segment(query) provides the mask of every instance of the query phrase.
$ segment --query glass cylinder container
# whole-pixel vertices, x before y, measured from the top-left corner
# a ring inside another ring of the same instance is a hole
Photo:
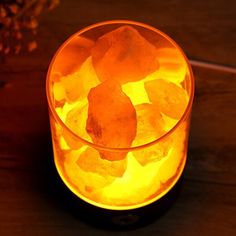
[[[98,23],[87,27],[72,35],[57,51],[50,65],[47,76],[47,94],[55,165],[62,180],[71,191],[80,198],[91,204],[102,208],[114,210],[125,210],[138,208],[149,204],[161,198],[173,187],[181,175],[186,162],[187,148],[190,116],[194,93],[194,79],[188,60],[178,45],[169,37],[157,29],[142,23],[121,20]]]

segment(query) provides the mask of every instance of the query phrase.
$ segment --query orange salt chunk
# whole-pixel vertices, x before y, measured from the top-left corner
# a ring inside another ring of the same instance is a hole
[[[155,79],[157,80],[153,80],[145,82],[145,88],[147,92],[149,98],[152,103],[157,105],[160,109],[161,112],[170,117],[176,119],[180,119],[180,118],[183,114],[187,106],[188,102],[188,97],[186,91],[182,88],[171,82],[166,81],[162,79]]]
[[[93,192],[103,188],[113,182],[115,178],[114,176],[103,176],[97,173],[84,171],[77,163],[78,159],[84,150],[84,147],[79,150],[68,152],[65,156],[64,166],[65,170],[66,173],[69,178],[70,182],[71,182],[78,188],[80,192],[86,196],[91,197],[93,196],[89,195]]]
[[[74,74],[69,75],[62,78],[61,82],[60,82],[64,88],[66,98],[68,102],[72,102],[78,100],[79,98],[79,87],[81,82],[80,81],[80,77],[78,73],[74,73]]]
[[[88,57],[77,72],[70,74],[66,76],[62,76],[59,81],[55,82],[54,83],[54,88],[55,86],[54,92],[58,96],[55,98],[61,98],[59,99],[65,98],[67,102],[72,103],[78,100],[84,99],[88,94],[90,88],[95,86],[100,83],[93,68],[91,60],[91,57]]]
[[[63,84],[60,82],[57,82],[53,83],[53,92],[54,98],[56,101],[60,101],[64,100],[66,96]]]
[[[98,39],[91,51],[92,59],[95,70],[100,80],[103,81],[109,79],[114,79],[120,82],[121,84],[133,81],[137,81],[143,78],[158,69],[159,64],[156,58],[156,48],[150,43],[134,28],[130,26],[123,26],[104,35]]]
[[[171,48],[165,47],[157,50],[157,54],[156,54],[160,65],[159,69],[157,73],[160,78],[164,78],[169,81],[175,83],[181,83],[185,78],[187,71],[187,66],[183,56],[181,54],[176,48]]]
[[[158,107],[152,104],[144,103],[142,104],[136,105],[135,108],[137,116],[137,133],[133,143],[134,146],[142,145],[153,141],[160,137],[164,132],[164,122],[160,111]]]
[[[136,112],[128,96],[123,93],[120,85],[115,81],[111,80],[107,80],[96,87],[91,89],[88,96],[89,105],[88,112],[88,116],[87,120],[86,129],[88,133],[91,137],[94,143],[105,147],[116,148],[126,148],[130,147],[134,138],[135,138],[136,132],[137,121],[136,116]],[[126,152],[104,151],[100,151],[101,157],[108,160],[120,160],[125,158],[127,153]]]
[[[94,42],[89,39],[85,38],[81,36],[77,36],[72,38],[69,42],[57,55],[55,59],[53,64],[52,71],[56,72],[60,72],[63,76],[70,74],[71,74],[77,71],[85,60],[90,54],[91,49],[94,44]]]
[[[163,159],[163,161],[158,171],[159,177],[160,175],[160,180],[163,184],[168,182],[170,179],[179,174],[182,170],[185,161],[186,155],[186,147],[185,147],[187,140],[187,133],[188,123],[184,122],[175,131],[171,136],[172,138],[172,142],[170,150],[168,154],[167,158]]]
[[[165,123],[161,114],[159,107],[153,104],[149,104],[145,103],[146,104],[140,104],[135,106],[136,111],[137,115],[137,132],[136,137],[133,142],[134,146],[142,145],[154,141],[160,137],[165,134],[164,127],[165,129]],[[165,139],[151,146],[133,151],[133,154],[137,161],[143,166],[144,166],[150,163],[162,160],[162,158],[166,157],[168,153],[170,148],[171,140],[165,138]]]
[[[92,148],[87,148],[79,157],[76,163],[78,164],[81,169],[88,172],[92,172],[97,173],[103,176],[110,176],[121,177],[124,173],[126,169],[127,164],[127,160],[125,159],[116,161],[112,161],[106,160],[101,158],[98,151]]]
[[[85,127],[86,127],[86,123],[88,111],[88,106],[86,105],[82,106],[77,106],[68,112],[66,117],[65,122],[66,126],[74,133],[78,135],[80,137],[88,141],[90,141],[91,140],[89,135],[87,133]],[[62,132],[62,134],[66,142],[72,149],[76,149],[80,148],[83,144],[80,140],[77,139],[69,133],[69,131],[64,129]]]
[[[167,156],[170,150],[171,146],[171,139],[167,140],[161,141],[158,143],[154,144],[151,146],[133,151],[133,154],[137,161],[143,166],[144,166],[150,163],[160,161]]]
[[[50,75],[50,81],[55,82],[53,83],[58,82],[59,82],[63,76],[61,73],[57,72],[52,72]]]
[[[99,84],[99,81],[93,68],[90,56],[82,65],[79,71],[71,75],[66,76],[62,81],[62,82],[64,86],[68,102],[72,102],[79,99],[81,99],[80,100],[84,98],[88,95],[90,88],[95,86]]]

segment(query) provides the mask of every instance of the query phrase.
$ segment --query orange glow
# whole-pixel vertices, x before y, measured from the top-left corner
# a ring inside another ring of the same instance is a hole
[[[103,208],[119,210],[137,208],[151,203],[161,197],[172,188],[182,173],[186,160],[186,155],[189,118],[193,96],[193,79],[191,69],[183,53],[173,41],[161,32],[149,26],[135,22],[123,21],[114,21],[99,24],[89,27],[72,36],[58,51],[52,62],[48,73],[47,86],[47,93],[50,110],[50,119],[52,132],[55,164],[61,177],[68,187],[78,196],[89,203]],[[144,37],[147,30],[152,32],[152,39]],[[158,47],[154,42],[161,42],[165,42],[166,47]]]

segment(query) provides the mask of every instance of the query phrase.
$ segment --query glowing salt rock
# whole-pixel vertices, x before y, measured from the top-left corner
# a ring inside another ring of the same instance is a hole
[[[144,85],[143,81],[139,81],[137,82],[133,82],[127,83],[122,85],[122,91],[129,97],[131,101],[134,106],[140,104],[144,103],[148,103],[150,102],[146,91],[144,87]]]
[[[88,114],[88,105],[85,105],[81,106],[81,104],[79,104],[76,106],[67,113],[65,121],[66,126],[74,133],[78,135],[80,137],[88,141],[92,141],[90,137],[86,131],[85,126],[86,128],[86,122]],[[66,142],[72,149],[76,149],[80,148],[83,144],[81,141],[72,136],[68,130],[64,129],[63,128],[62,135]]]
[[[158,190],[160,186],[160,181],[159,183],[157,179],[159,162],[144,166],[140,165],[130,152],[128,155],[128,161],[127,168],[122,178],[117,178],[110,184],[101,189],[99,193],[101,202],[106,204],[117,205],[126,205],[144,201]]]
[[[104,176],[96,172],[89,172],[85,171],[79,167],[77,161],[80,155],[84,152],[87,147],[85,146],[80,149],[76,151],[72,151],[65,154],[64,166],[65,172],[69,179],[72,184],[78,188],[79,192],[80,192],[86,196],[90,197],[94,190],[95,191],[101,189],[106,186],[110,184],[114,181],[115,177],[111,176]]]
[[[168,153],[168,157],[163,159],[162,163],[158,171],[160,178],[161,183],[166,183],[169,179],[173,177],[180,172],[180,168],[182,168],[186,159],[186,151],[185,144],[187,140],[186,139],[186,134],[187,124],[185,121],[171,136],[172,142],[170,152]]]
[[[157,105],[164,114],[171,117],[171,118],[178,119],[182,116],[187,106],[188,102],[188,97],[186,91],[182,88],[171,82],[166,81],[161,79],[158,79],[154,80],[145,82],[145,88],[147,92],[149,98],[152,103]]]
[[[77,71],[78,71],[83,62],[89,57],[91,48],[93,47],[94,43],[92,40],[85,38],[81,36],[77,36],[72,38],[68,44],[58,53],[56,57],[52,68],[52,72],[57,72],[61,73],[62,76],[64,76],[75,73]]]
[[[152,104],[144,103],[145,104],[140,104],[135,106],[135,108],[137,116],[137,129],[136,136],[133,142],[133,146],[136,146],[145,144],[153,141],[160,137],[164,132],[164,122],[161,114],[159,108]]]
[[[143,166],[147,165],[147,164],[160,161],[167,156],[170,150],[172,141],[170,140],[166,141],[168,140],[163,141],[163,140],[156,144],[151,144],[153,145],[147,148],[143,148],[133,151],[133,154],[137,161]]]
[[[88,148],[80,155],[76,163],[78,164],[81,169],[88,172],[92,172],[97,173],[103,176],[109,176],[121,177],[124,173],[126,169],[127,163],[127,159],[115,161],[109,161],[101,158],[99,154],[99,152],[92,148]]]
[[[72,149],[70,148],[72,147],[68,145],[68,140],[67,142],[63,136],[61,136],[59,141],[60,145],[60,148],[65,151]]]
[[[152,104],[142,104],[135,106],[137,116],[137,133],[135,138],[133,142],[133,146],[137,146],[146,144],[154,141],[159,138],[165,133],[164,128],[165,128],[165,124],[161,114],[159,108]],[[140,164],[144,166],[151,162],[159,161],[168,154],[169,148],[171,144],[164,140],[157,144],[154,144],[147,148],[143,148],[133,151],[133,155]]]
[[[69,75],[62,78],[60,84],[61,82],[64,87],[66,99],[69,102],[74,102],[78,100],[85,99],[83,98],[87,97],[89,91],[91,87],[93,87],[99,84],[99,81],[94,70],[93,65],[92,67],[91,57],[89,57],[83,64],[78,72]]]
[[[68,102],[70,103],[83,99],[87,96],[90,89],[90,88],[95,86],[99,84],[100,83],[94,70],[93,65],[92,67],[91,57],[89,57],[83,64],[80,69],[80,70],[72,74],[65,76],[60,77],[60,79],[56,79],[58,80],[53,83],[53,90],[54,98],[58,101],[60,101],[64,99]]]
[[[50,75],[50,80],[53,82],[59,82],[63,76],[60,72],[58,72],[52,71]]]
[[[137,81],[143,78],[158,69],[159,64],[156,58],[156,48],[143,37],[137,30],[130,26],[123,26],[104,35],[98,39],[91,51],[92,59],[94,67],[98,76],[101,81],[104,81],[108,79],[114,79],[118,81],[122,84],[128,82]]]
[[[178,83],[180,84],[185,78],[187,71],[187,66],[185,61],[183,57],[179,51],[175,48],[159,48],[161,49],[157,49],[157,56],[160,66],[156,74],[157,77],[160,78],[167,80],[174,83]]]
[[[57,101],[61,101],[65,99],[66,97],[66,95],[64,87],[62,83],[60,82],[55,82],[53,85],[53,91],[54,99]]]
[[[165,125],[164,130],[167,132],[170,130],[177,124],[178,120],[171,118],[168,116],[162,113],[162,115]]]
[[[134,138],[135,138],[137,125],[136,112],[128,96],[126,96],[121,89],[121,86],[116,82],[112,80],[107,80],[96,87],[91,89],[88,96],[89,105],[88,112],[88,117],[86,127],[87,132],[91,137],[94,143],[105,147],[116,148],[126,148],[130,147]],[[108,160],[120,160],[125,158],[127,152],[120,152],[100,151],[101,157]]]

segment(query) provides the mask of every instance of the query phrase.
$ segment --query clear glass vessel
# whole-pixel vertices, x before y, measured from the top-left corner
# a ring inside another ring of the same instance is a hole
[[[138,208],[158,200],[172,188],[180,177],[186,162],[187,148],[190,116],[194,93],[194,79],[188,60],[178,45],[164,33],[146,24],[130,21],[119,20],[99,23],[87,27],[72,35],[57,51],[49,67],[47,78],[47,95],[55,162],[59,175],[70,190],[80,198],[89,203],[102,208],[116,210],[125,210]]]

